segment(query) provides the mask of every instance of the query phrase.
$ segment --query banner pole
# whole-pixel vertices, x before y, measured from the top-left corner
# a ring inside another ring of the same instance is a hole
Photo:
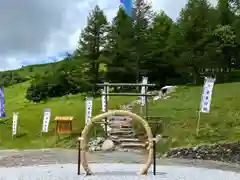
[[[199,135],[200,121],[201,115],[201,111],[199,109],[197,122],[196,135],[198,136]]]

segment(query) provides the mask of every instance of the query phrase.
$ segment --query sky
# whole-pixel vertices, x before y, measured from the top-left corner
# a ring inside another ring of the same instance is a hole
[[[88,15],[97,3],[102,8],[107,16],[109,21],[116,15],[116,12],[120,4],[120,0],[20,0],[0,0],[0,70],[16,69],[29,64],[37,64],[60,60],[68,52],[72,52],[75,50],[79,37],[81,29],[86,25],[86,20]],[[187,0],[147,0],[151,2],[155,11],[164,10],[171,18],[176,19],[181,9],[186,4]]]

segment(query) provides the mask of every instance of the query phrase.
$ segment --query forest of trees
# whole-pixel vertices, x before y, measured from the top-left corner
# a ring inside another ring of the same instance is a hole
[[[58,67],[53,71],[48,73],[43,76],[37,77],[33,80],[27,92],[27,98],[37,102],[48,98],[49,97],[60,96],[71,93],[87,92],[88,91],[96,92],[98,88],[94,85],[99,82],[140,82],[143,75],[149,77],[150,81],[159,85],[174,84],[196,84],[203,83],[203,76],[212,76],[216,77],[218,83],[240,81],[240,5],[239,0],[218,0],[218,4],[214,7],[206,0],[189,0],[185,7],[181,11],[177,20],[173,20],[166,14],[162,11],[158,12],[153,11],[151,5],[141,0],[135,0],[132,17],[127,16],[121,7],[114,18],[110,23],[103,11],[96,5],[87,19],[87,24],[80,34],[78,47],[74,53],[70,56]]]
[[[23,82],[29,80],[28,78],[24,77],[23,77],[16,72],[12,71],[7,71],[5,72],[0,72],[0,87],[4,87],[11,86],[11,85]]]

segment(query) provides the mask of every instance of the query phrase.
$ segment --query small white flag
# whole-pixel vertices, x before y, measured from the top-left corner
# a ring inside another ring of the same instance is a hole
[[[147,88],[145,86],[142,86],[141,89],[141,94],[146,94],[147,92]],[[148,77],[143,77],[142,82],[143,85],[149,84],[148,83]],[[146,104],[145,100],[145,96],[141,96],[141,106],[144,106]]]
[[[210,111],[210,107],[211,103],[212,93],[215,81],[215,78],[213,78],[205,77],[205,82],[203,88],[202,98],[201,99],[200,112],[205,113],[209,113]]]
[[[104,86],[103,92],[105,93],[106,91],[107,95],[109,92],[109,87],[108,86]],[[108,94],[107,97],[108,102],[109,100],[109,96]]]
[[[12,126],[12,135],[16,135],[17,134],[17,130],[18,118],[18,113],[15,113],[14,111],[13,115]]]
[[[106,109],[107,102],[106,101],[106,96],[102,94],[106,93],[105,92],[103,88],[101,91],[102,95],[101,97],[102,103],[102,112],[106,112],[107,107]]]
[[[47,107],[44,111],[44,115],[42,127],[42,132],[48,132],[49,123],[51,116],[51,110],[48,108]]]
[[[93,98],[88,98],[87,96],[86,100],[85,104],[86,103],[85,105],[86,109],[85,120],[85,124],[89,123],[88,122],[92,117],[92,110],[93,106],[92,108],[93,100]]]

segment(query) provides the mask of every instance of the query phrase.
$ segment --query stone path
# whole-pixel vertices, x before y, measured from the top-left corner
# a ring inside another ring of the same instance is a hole
[[[172,159],[157,159],[157,176],[152,177],[150,172],[149,177],[141,177],[137,175],[137,173],[145,161],[146,155],[138,153],[128,152],[117,152],[107,153],[100,152],[90,153],[88,157],[92,170],[97,173],[93,176],[85,177],[83,179],[92,180],[108,180],[141,179],[182,180],[216,180],[227,180],[229,179],[234,180],[240,179],[240,167],[237,165],[219,162]],[[12,180],[16,179],[27,180],[42,179],[46,180],[55,179],[73,180],[82,178],[76,175],[77,169],[77,150],[57,149],[47,149],[43,150],[10,151],[0,151],[0,180]],[[207,169],[201,169],[203,168],[209,168]]]

